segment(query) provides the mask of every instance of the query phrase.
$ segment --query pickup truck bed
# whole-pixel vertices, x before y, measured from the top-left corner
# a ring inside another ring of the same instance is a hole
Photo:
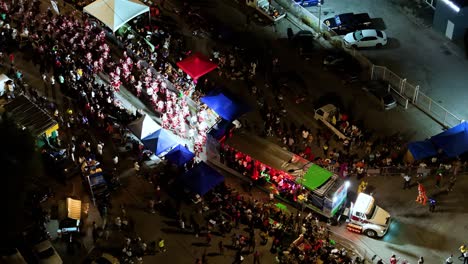
[[[329,28],[337,33],[337,34],[342,35],[361,29],[372,28],[372,21],[370,17],[367,13],[361,13],[357,14],[351,13],[342,13],[344,14],[337,15],[331,18],[324,20],[324,22]]]

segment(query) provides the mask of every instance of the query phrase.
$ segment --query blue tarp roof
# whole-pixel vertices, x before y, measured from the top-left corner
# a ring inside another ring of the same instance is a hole
[[[143,144],[150,150],[156,154],[154,155],[159,155],[163,153],[171,148],[177,144],[177,140],[175,136],[170,132],[164,129],[161,129],[153,133],[142,139]]]
[[[434,136],[427,140],[423,141],[413,142],[408,145],[408,150],[412,153],[413,157],[417,160],[423,159],[429,157],[436,156],[439,149],[442,150],[446,157],[455,157],[468,152],[468,122],[464,122],[441,133]]]
[[[437,148],[442,149],[447,157],[455,157],[460,155],[468,151],[468,122],[464,122],[439,134],[434,136],[430,139]]]
[[[212,189],[217,185],[224,181],[224,176],[214,169],[202,161],[194,166],[193,168],[188,171],[183,175],[182,180],[187,187],[192,191],[201,195],[205,194]]]
[[[214,91],[201,98],[201,101],[213,110],[221,117],[226,120],[231,121],[236,119],[242,115],[250,111],[250,107],[246,104],[236,99],[231,95],[226,92]]]
[[[428,157],[432,157],[437,155],[437,150],[430,140],[426,140],[424,141],[420,141],[412,142],[408,144],[408,148],[415,160],[420,160],[424,159]]]
[[[165,155],[165,158],[178,166],[181,166],[193,159],[195,155],[189,150],[184,146],[180,145],[178,145]]]

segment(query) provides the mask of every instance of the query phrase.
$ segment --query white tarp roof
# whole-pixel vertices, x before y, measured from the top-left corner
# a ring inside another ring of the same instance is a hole
[[[137,0],[98,0],[84,7],[83,11],[87,13],[98,19],[111,29],[114,32],[127,22],[137,16],[146,12],[149,12],[150,8]]]
[[[129,129],[140,139],[142,139],[155,132],[162,128],[161,127],[161,126],[156,123],[149,115],[146,114],[144,115],[138,119],[132,122],[128,125]]]

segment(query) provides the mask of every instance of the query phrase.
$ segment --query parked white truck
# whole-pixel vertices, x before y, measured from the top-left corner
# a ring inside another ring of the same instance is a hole
[[[337,107],[331,104],[328,104],[315,110],[314,118],[323,122],[329,129],[333,131],[336,136],[338,136],[339,139],[344,140],[348,138],[348,137],[343,134],[340,130],[331,123],[331,118],[332,120],[333,116],[337,115],[338,110]]]
[[[389,213],[380,207],[375,204],[375,199],[370,195],[363,193],[359,193],[355,203],[351,203],[349,210],[347,210],[349,214],[348,219],[347,229],[350,231],[364,234],[372,238],[379,237],[383,237],[387,232],[389,228],[391,222],[391,218]]]

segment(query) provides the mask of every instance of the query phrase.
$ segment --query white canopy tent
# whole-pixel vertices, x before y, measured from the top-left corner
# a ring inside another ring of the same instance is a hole
[[[102,22],[114,32],[116,31],[127,22],[132,19],[146,12],[150,12],[150,8],[137,0],[98,0],[84,7],[83,11],[87,13],[98,19]]]
[[[162,128],[161,127],[161,126],[156,123],[149,115],[146,114],[134,121],[129,124],[128,123],[128,127],[134,134],[134,135],[140,139],[142,139],[155,132]]]

